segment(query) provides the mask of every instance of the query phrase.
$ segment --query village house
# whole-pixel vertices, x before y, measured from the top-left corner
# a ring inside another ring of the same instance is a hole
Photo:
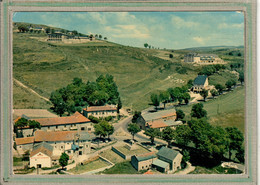
[[[78,156],[79,155],[85,155],[90,153],[91,147],[91,140],[90,136],[87,132],[83,133],[84,132],[70,131],[54,131],[48,132],[40,130],[39,130],[35,132],[34,141],[36,143],[46,142],[47,143],[54,147],[53,153],[53,157],[57,156],[59,158],[60,155],[64,152],[68,154],[69,156],[73,156],[76,152]]]
[[[181,153],[177,151],[166,147],[162,147],[157,153],[158,159],[153,162],[152,166],[156,168],[159,171],[161,171],[165,173],[172,173],[179,169],[181,169],[182,154],[179,154]],[[169,166],[166,164],[167,162],[169,165]]]
[[[212,54],[203,54],[193,53],[189,53],[184,56],[184,62],[200,64],[217,64],[224,63],[224,61],[217,56],[218,55]]]
[[[182,122],[178,121],[174,121],[176,120],[176,110],[174,109],[170,109],[168,110],[164,110],[151,113],[148,113],[140,116],[137,120],[137,124],[139,125],[140,129],[142,129],[144,130],[148,128],[157,128],[161,130],[166,127],[170,127],[174,128]]]
[[[150,169],[152,166],[153,161],[158,157],[155,154],[155,152],[150,152],[148,153],[139,155],[135,155],[131,157],[131,163],[132,165],[137,171]]]
[[[18,153],[18,154],[22,155],[23,154],[27,151],[31,151],[33,147],[34,141],[34,137],[26,137],[24,138],[15,138],[15,141],[16,149]]]
[[[193,84],[192,88],[191,88],[193,92],[198,93],[199,93],[204,89],[206,89],[207,90],[209,86],[208,79],[209,78],[205,75],[198,75],[195,79]]]
[[[101,117],[106,117],[111,116],[116,117],[117,115],[117,109],[115,105],[106,105],[104,106],[91,106],[84,109],[83,110],[83,115],[86,117],[92,116],[100,118]]]
[[[34,120],[40,123],[41,127],[41,130],[46,131],[67,131],[71,130],[78,131],[84,131],[93,132],[94,130],[93,123],[87,118],[78,112],[76,112],[76,113],[70,116],[66,117],[42,118],[38,119],[31,119],[29,120]],[[20,128],[21,132],[22,131],[24,137],[29,137],[33,135],[33,129],[31,129],[28,127]],[[18,119],[14,121],[18,121]]]
[[[42,144],[35,145],[33,148],[32,152],[30,154],[30,167],[41,168],[48,167],[48,168],[52,167],[52,163],[53,147],[50,145],[46,143],[40,143]]]

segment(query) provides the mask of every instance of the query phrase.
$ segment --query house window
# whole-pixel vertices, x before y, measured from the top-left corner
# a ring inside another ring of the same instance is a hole
[[[61,146],[61,149],[63,149],[63,146]]]
[[[91,128],[88,128],[88,131],[91,131]]]
[[[66,125],[64,125],[64,128],[66,128]]]
[[[82,151],[79,151],[79,155],[82,155]]]
[[[58,129],[58,126],[56,126],[56,129]]]
[[[19,146],[19,148],[22,148],[22,146]]]
[[[48,129],[50,129],[50,126],[48,126]]]
[[[81,130],[85,130],[85,127],[81,127]]]

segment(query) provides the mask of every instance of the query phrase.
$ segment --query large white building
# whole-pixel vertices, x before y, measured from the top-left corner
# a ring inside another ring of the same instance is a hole
[[[117,115],[117,109],[115,105],[106,105],[104,106],[91,106],[84,109],[83,110],[83,115],[86,117],[92,116],[100,118],[101,117],[106,117],[111,116],[116,117]]]
[[[184,56],[184,62],[200,64],[223,64],[224,62],[223,60],[216,55],[214,54],[203,54],[193,53],[189,53]]]

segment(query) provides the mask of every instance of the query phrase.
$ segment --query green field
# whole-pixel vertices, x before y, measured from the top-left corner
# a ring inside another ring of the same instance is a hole
[[[92,161],[83,165],[78,164],[75,168],[73,168],[70,170],[68,171],[74,174],[80,174],[86,172],[92,171],[97,169],[105,167],[109,165],[109,163],[99,158],[99,159]]]
[[[114,166],[113,167],[102,172],[102,174],[142,174],[143,172],[138,171],[132,166],[130,161],[126,161],[124,162],[118,163]]]
[[[100,156],[105,157],[103,158],[107,159],[113,163],[117,163],[125,161],[124,160],[124,159],[113,151],[109,149],[110,150],[106,150],[100,153]]]
[[[244,111],[245,103],[245,90],[244,86],[240,86],[233,90],[233,91],[226,94],[221,95],[213,100],[212,99],[206,102],[202,102],[204,106],[204,109],[207,111],[210,123],[214,125],[223,126],[223,127],[230,126],[235,126],[239,128],[242,132],[244,132],[245,114],[245,109]],[[189,106],[182,106],[180,109],[184,111],[187,119],[190,119],[190,114],[192,105],[187,105]]]

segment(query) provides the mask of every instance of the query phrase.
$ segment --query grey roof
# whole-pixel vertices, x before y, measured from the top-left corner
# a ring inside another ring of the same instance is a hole
[[[199,75],[195,78],[194,83],[194,85],[204,85],[207,78],[207,76],[205,75]]]
[[[154,160],[152,164],[156,166],[162,167],[163,168],[167,168],[169,165],[170,164],[166,162],[159,159],[155,160]]]
[[[157,155],[165,158],[170,160],[174,160],[179,153],[178,151],[168,148],[164,147],[163,147],[158,151]]]
[[[140,156],[135,156],[138,161],[143,161],[155,158],[157,157],[154,153],[149,155],[146,155],[142,156],[144,155]]]
[[[41,147],[43,147],[51,151],[53,151],[53,146],[52,146],[49,144],[45,142],[41,142],[40,144],[34,145],[33,150],[35,150]]]
[[[170,110],[166,110],[158,111],[153,113],[149,113],[142,115],[145,121],[149,121],[158,119],[162,117],[171,113],[176,113],[176,110],[174,109],[168,109]]]
[[[87,132],[81,132],[79,135],[79,139],[82,140],[90,140],[90,134]]]

